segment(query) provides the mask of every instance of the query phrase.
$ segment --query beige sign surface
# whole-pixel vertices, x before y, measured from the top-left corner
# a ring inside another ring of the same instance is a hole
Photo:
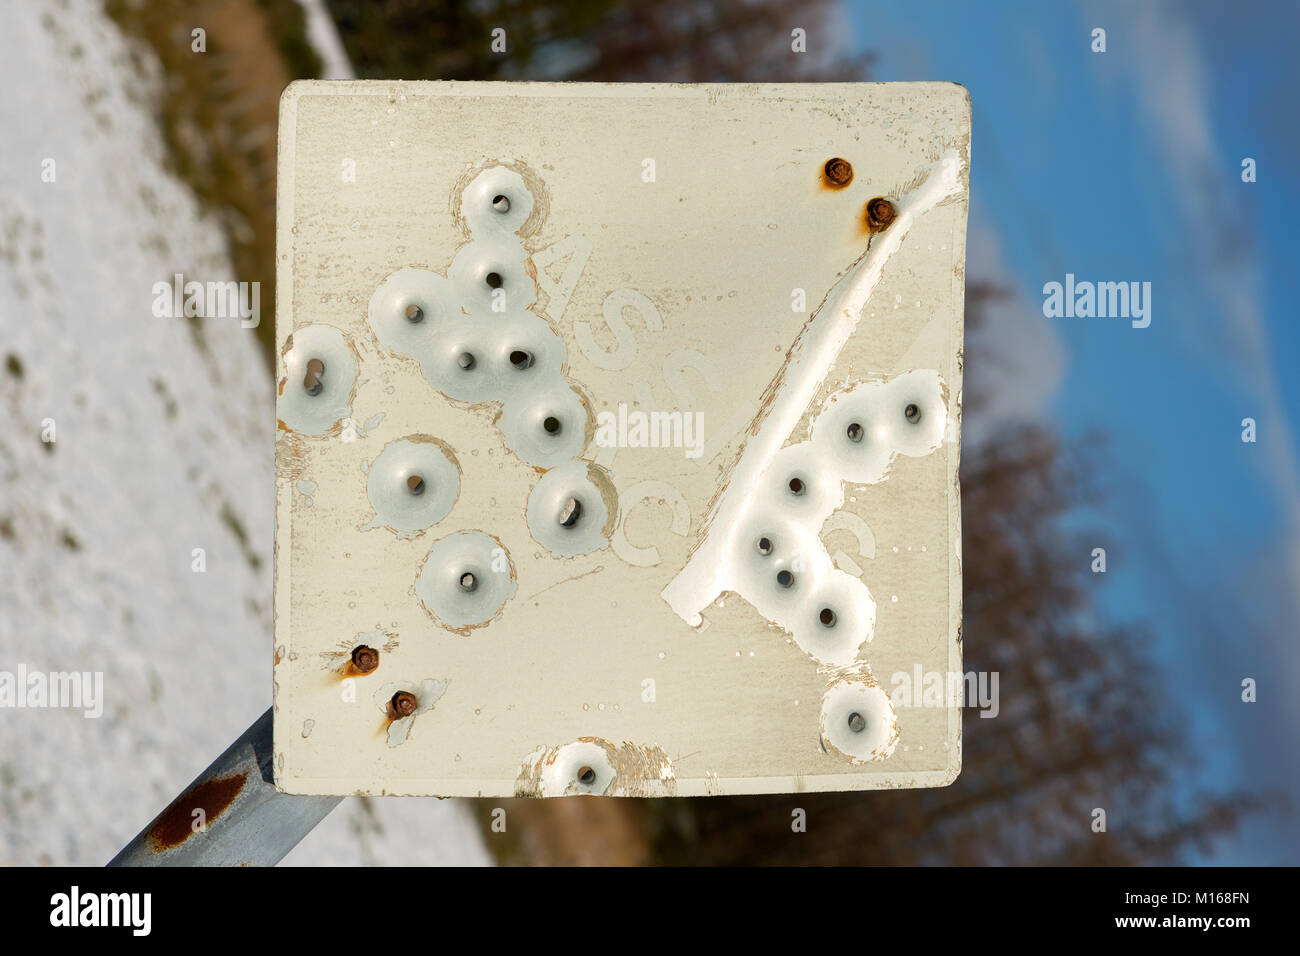
[[[289,793],[661,796],[946,785],[960,772],[960,697],[931,691],[960,677],[961,592],[958,466],[970,104],[964,88],[949,84],[649,85],[383,82],[293,83],[283,98],[279,164],[275,748],[276,784]]]

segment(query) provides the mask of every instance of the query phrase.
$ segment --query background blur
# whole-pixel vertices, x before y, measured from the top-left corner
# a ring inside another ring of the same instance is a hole
[[[666,800],[449,801],[350,798],[287,859],[292,863],[1297,863],[1300,702],[1300,485],[1295,454],[1300,395],[1290,374],[1300,343],[1289,284],[1297,251],[1296,110],[1300,9],[1288,2],[1078,3],[733,0],[438,2],[431,0],[41,0],[4,3],[0,77],[0,669],[104,670],[108,702],[100,720],[60,711],[0,711],[0,863],[103,863],[269,705],[274,397],[271,374],[276,124],[279,93],[292,78],[553,79],[661,81],[954,80],[969,87],[974,106],[963,465],[966,670],[1000,672],[1001,710],[994,720],[966,714],[963,775],[946,790]],[[255,331],[228,320],[154,318],[152,285],[177,274],[260,282],[263,320]],[[1152,325],[1137,330],[1124,320],[1044,318],[1043,283],[1078,279],[1152,283]],[[791,836],[791,807],[807,810],[809,832]],[[487,828],[496,805],[508,806],[508,833]],[[495,27],[507,29],[508,55],[489,51]],[[807,53],[791,53],[792,28],[807,30]],[[191,572],[192,548],[206,549],[207,572]],[[1091,830],[1094,807],[1107,808],[1107,833]],[[1094,548],[1106,549],[1106,573],[1094,573]],[[1244,418],[1255,420],[1256,441],[1242,441]],[[1243,702],[1244,680],[1256,681],[1257,701]]]

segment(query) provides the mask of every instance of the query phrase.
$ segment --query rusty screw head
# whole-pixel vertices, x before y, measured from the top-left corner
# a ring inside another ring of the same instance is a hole
[[[895,207],[887,198],[877,197],[869,202],[867,206],[867,220],[873,230],[883,230],[893,221],[896,215]]]
[[[398,691],[391,699],[390,706],[394,714],[399,718],[410,716],[415,712],[418,706],[418,701],[414,694],[406,691]]]
[[[853,169],[850,163],[842,158],[836,157],[827,161],[824,166],[824,173],[827,183],[833,187],[840,188],[848,185],[853,180]]]
[[[377,668],[379,661],[379,652],[375,649],[366,645],[358,645],[351,653],[351,660],[354,667],[361,673],[369,673]]]

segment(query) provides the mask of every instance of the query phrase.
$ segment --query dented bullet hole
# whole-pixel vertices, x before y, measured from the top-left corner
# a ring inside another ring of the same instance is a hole
[[[324,363],[319,359],[310,359],[306,366],[306,372],[303,382],[304,388],[309,395],[313,397],[318,396],[323,389],[322,379],[325,369]]]
[[[351,660],[354,667],[361,673],[368,673],[373,671],[377,668],[379,661],[379,651],[367,645],[358,645],[351,653]]]
[[[871,200],[867,205],[867,220],[870,227],[874,230],[883,230],[893,221],[896,215],[895,206],[887,199],[880,196]]]
[[[475,575],[470,572],[466,572],[461,575],[458,583],[461,590],[467,593],[473,593],[477,588],[477,581]]]
[[[531,367],[534,363],[534,358],[531,353],[523,350],[515,350],[510,353],[509,360],[512,366],[517,370],[525,370]]]
[[[777,584],[783,588],[791,588],[794,583],[794,575],[788,570],[782,569],[776,576]]]
[[[497,212],[502,214],[508,213],[510,209],[510,201],[508,197],[499,193],[492,199],[492,208]]]
[[[573,528],[577,523],[582,511],[581,503],[575,498],[571,497],[565,503],[561,509],[559,519],[560,525],[566,528]]]
[[[852,180],[854,175],[852,165],[846,160],[838,156],[827,161],[824,166],[824,175],[828,184],[838,189],[848,185]]]
[[[406,482],[409,492],[413,495],[422,495],[425,490],[425,483],[421,475],[410,475]]]
[[[835,626],[836,622],[836,616],[833,610],[829,608],[822,608],[819,614],[819,622],[825,627],[830,628]]]
[[[406,317],[412,324],[417,324],[423,321],[424,315],[422,308],[415,304],[407,305],[405,312]]]
[[[546,432],[551,435],[558,435],[561,430],[561,424],[558,418],[551,416],[547,416],[543,422],[543,427]]]
[[[415,712],[418,706],[418,701],[415,695],[406,691],[398,691],[391,699],[390,706],[393,713],[398,719],[410,716]]]
[[[759,538],[756,544],[757,552],[761,555],[766,556],[772,553],[773,547],[772,541],[768,537],[764,536]]]
[[[790,492],[796,496],[803,495],[806,489],[803,481],[797,477],[789,479],[788,485]]]
[[[864,430],[861,424],[855,422],[849,425],[845,431],[849,440],[856,443],[861,442],[864,436]]]
[[[862,733],[866,727],[866,722],[864,717],[858,712],[853,712],[849,714],[847,721],[850,730],[855,733]]]
[[[474,356],[468,352],[464,352],[459,355],[457,359],[457,363],[462,370],[469,371],[475,367],[476,361]]]
[[[485,278],[486,284],[493,290],[503,287],[504,281],[500,273],[494,271],[487,274]]]
[[[593,768],[589,766],[584,766],[578,769],[577,780],[585,786],[591,786],[596,781],[596,774]]]
[[[913,403],[907,405],[904,410],[904,416],[909,423],[916,424],[921,420],[921,412],[918,405]]]

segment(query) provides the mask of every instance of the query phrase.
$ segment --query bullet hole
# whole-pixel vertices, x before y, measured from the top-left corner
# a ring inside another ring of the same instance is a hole
[[[835,626],[837,618],[833,610],[829,608],[822,608],[819,614],[819,621],[825,627],[830,628]]]
[[[306,372],[303,383],[307,394],[313,397],[319,396],[323,389],[322,379],[325,370],[325,366],[322,360],[315,358],[308,361],[306,368]]]
[[[422,308],[415,304],[407,305],[405,312],[406,318],[413,324],[417,324],[423,321],[424,315]]]
[[[909,423],[916,424],[921,420],[921,412],[918,405],[913,403],[907,405],[904,410],[904,416]]]
[[[773,549],[772,541],[768,537],[764,536],[759,538],[756,544],[757,553],[764,556],[770,555]]]
[[[853,733],[862,733],[866,727],[866,722],[864,717],[858,712],[854,712],[849,714],[847,721],[848,726]]]
[[[485,278],[486,283],[492,290],[500,289],[504,283],[503,277],[499,273],[494,271],[487,274]]]
[[[469,371],[474,370],[476,363],[476,359],[470,352],[464,352],[459,355],[457,359],[457,363],[462,370]]]
[[[792,587],[794,583],[794,575],[788,570],[783,569],[777,573],[776,579],[779,586],[787,589]]]
[[[477,587],[477,581],[475,575],[470,572],[465,572],[461,575],[458,583],[461,590],[467,593],[471,593],[475,591]]]
[[[418,496],[423,494],[425,490],[425,483],[421,475],[410,475],[406,482],[409,492],[413,495]]]
[[[20,358],[15,354],[9,353],[6,358],[6,368],[9,374],[14,378],[21,381],[24,376],[25,368]]]
[[[580,502],[575,498],[571,497],[565,503],[560,512],[559,521],[560,525],[567,528],[571,528],[575,526],[582,512],[582,507]]]
[[[789,480],[788,485],[790,491],[793,495],[800,496],[804,494],[806,489],[805,484],[800,478],[794,477]]]
[[[561,424],[558,418],[551,416],[547,416],[543,422],[543,427],[546,432],[551,435],[558,435],[561,430]]]
[[[531,367],[534,363],[534,356],[529,352],[522,350],[515,350],[510,353],[509,358],[510,364],[517,370],[523,371]]]
[[[492,208],[497,212],[502,214],[508,213],[510,209],[510,201],[508,197],[499,193],[492,199]]]
[[[858,423],[854,422],[849,425],[846,430],[846,434],[849,440],[856,443],[861,442],[865,433],[863,427]]]
[[[583,766],[578,771],[577,780],[585,786],[590,786],[594,784],[596,779],[596,774],[593,768],[589,766]]]

